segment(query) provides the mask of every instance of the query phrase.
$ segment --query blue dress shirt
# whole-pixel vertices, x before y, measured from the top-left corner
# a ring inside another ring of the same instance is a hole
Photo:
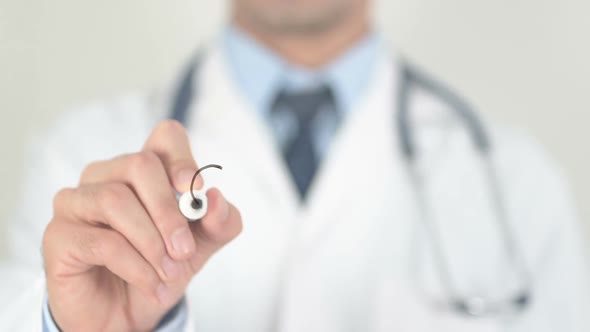
[[[246,98],[260,116],[266,120],[276,137],[279,147],[287,137],[280,136],[290,132],[289,128],[293,125],[289,118],[271,118],[271,103],[279,90],[284,89],[294,92],[301,91],[325,84],[329,85],[333,91],[339,118],[344,119],[353,108],[368,84],[370,72],[376,62],[378,39],[374,34],[370,34],[355,45],[334,61],[326,66],[318,69],[309,69],[290,64],[275,53],[236,27],[230,25],[224,33],[222,49],[233,76]],[[323,117],[316,128],[314,138],[318,154],[321,157],[325,155],[338,126],[336,117]],[[169,332],[182,330],[188,315],[184,300],[162,320],[157,329],[158,332]],[[60,332],[51,316],[47,301],[45,299],[42,312],[43,332]]]

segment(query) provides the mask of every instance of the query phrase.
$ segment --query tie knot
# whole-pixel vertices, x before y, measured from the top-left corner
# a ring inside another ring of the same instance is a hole
[[[338,117],[334,106],[335,102],[331,89],[326,84],[316,88],[298,92],[280,91],[273,103],[271,120],[274,124],[273,128],[283,151],[285,159],[301,197],[304,198],[313,179],[320,160],[321,154],[317,152],[321,150],[320,142],[338,122]]]
[[[280,113],[287,112],[292,114],[296,118],[299,125],[306,127],[313,121],[317,114],[323,111],[334,111],[334,98],[332,90],[328,85],[320,85],[320,86],[310,89],[294,92],[283,90],[278,93],[272,107],[273,113]]]

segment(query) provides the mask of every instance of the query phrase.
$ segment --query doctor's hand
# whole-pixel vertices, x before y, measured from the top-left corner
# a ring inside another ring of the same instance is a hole
[[[182,125],[174,121],[164,121],[154,129],[141,152],[119,156],[111,160],[92,163],[84,170],[78,187],[63,189],[54,197],[54,216],[45,231],[43,243],[49,307],[56,324],[64,331],[152,331],[165,314],[181,299],[190,280],[203,266],[210,256],[240,233],[242,226],[240,212],[215,189],[208,190],[209,207],[207,215],[199,222],[189,224],[179,211],[174,191],[187,192],[197,166],[192,156],[188,137]],[[202,179],[198,178],[194,187],[202,187]]]

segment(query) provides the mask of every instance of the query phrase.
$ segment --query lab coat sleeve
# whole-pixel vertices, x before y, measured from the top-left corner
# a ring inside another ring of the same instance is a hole
[[[176,332],[181,331],[186,324],[187,316],[188,316],[187,307],[184,297],[176,306],[169,311],[158,325],[155,332]],[[47,299],[46,297],[43,304],[42,321],[43,332],[60,332],[50,312],[50,311]]]
[[[532,302],[530,308],[520,317],[509,323],[508,331],[521,332],[569,331],[574,332],[590,331],[590,275],[588,267],[587,250],[582,243],[583,233],[581,224],[576,216],[571,192],[563,172],[533,140],[523,135],[511,136],[500,150],[500,168],[504,176],[510,208],[513,212],[512,219],[516,224],[516,234],[522,244],[532,277]]]

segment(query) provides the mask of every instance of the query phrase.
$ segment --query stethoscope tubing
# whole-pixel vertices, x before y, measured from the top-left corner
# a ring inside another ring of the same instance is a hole
[[[498,175],[492,160],[492,146],[491,141],[480,119],[468,103],[443,85],[423,74],[416,68],[401,60],[398,66],[400,79],[396,93],[397,103],[394,112],[395,127],[398,131],[399,149],[406,163],[409,177],[413,187],[420,218],[427,231],[427,236],[433,245],[432,253],[436,271],[448,298],[447,305],[458,313],[473,317],[486,317],[501,314],[522,312],[530,303],[532,288],[532,278],[528,271],[523,253],[510,227],[509,218]],[[464,125],[483,164],[499,229],[504,247],[511,260],[511,264],[522,280],[522,289],[514,296],[499,303],[481,296],[465,296],[460,294],[452,278],[449,268],[449,259],[445,253],[442,238],[432,215],[432,210],[425,195],[425,185],[416,165],[419,153],[416,142],[414,126],[411,125],[410,112],[411,114],[410,99],[412,90],[417,88],[423,89],[444,101]],[[173,101],[170,117],[186,125],[190,106],[195,102],[199,89],[197,79],[204,54],[201,50],[188,65],[180,78]]]

